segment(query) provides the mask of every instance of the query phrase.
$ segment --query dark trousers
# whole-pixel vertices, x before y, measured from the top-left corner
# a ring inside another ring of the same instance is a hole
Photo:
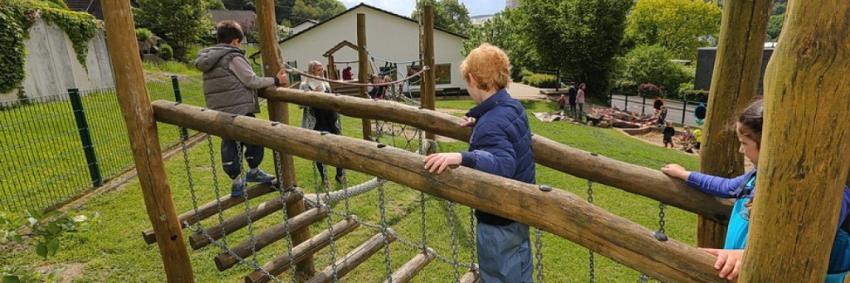
[[[575,118],[575,116],[577,109],[577,105],[575,104],[571,104],[569,105],[570,107],[570,111],[569,113],[573,115]]]
[[[338,135],[342,132],[334,126],[328,126],[324,127],[320,126],[316,126],[315,129],[316,131],[325,132]],[[323,163],[317,161],[315,163],[320,175],[322,180],[327,180],[327,172],[325,167]],[[344,176],[344,169],[337,166],[336,171],[336,177]]]
[[[240,175],[241,171],[242,162],[240,157],[243,157],[248,163],[249,169],[258,168],[261,163],[262,163],[264,155],[264,146],[245,144],[236,140],[222,139],[221,146],[221,154],[223,170],[231,179],[235,179]],[[245,116],[253,117],[253,114],[249,114]]]

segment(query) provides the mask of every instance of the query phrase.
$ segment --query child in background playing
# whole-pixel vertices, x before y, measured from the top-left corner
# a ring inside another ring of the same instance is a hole
[[[663,130],[663,139],[664,147],[667,148],[669,147],[672,148],[674,147],[673,142],[673,137],[675,134],[675,130],[670,122],[666,122],[666,126]]]
[[[748,236],[749,221],[751,213],[750,205],[755,194],[756,169],[734,178],[730,179],[702,174],[697,172],[689,172],[681,166],[676,164],[670,164],[662,167],[662,172],[672,177],[686,181],[689,186],[716,197],[736,199],[730,218],[723,250],[711,249],[703,249],[718,257],[714,267],[719,271],[719,276],[731,280],[736,280],[738,275],[744,250]],[[763,115],[763,109],[762,100],[753,103],[740,115],[736,125],[736,133],[741,144],[739,150],[743,154],[753,163],[754,167],[758,167]],[[848,259],[848,246],[850,239],[846,223],[848,211],[850,207],[850,190],[845,186],[839,219],[839,226],[833,245],[828,272],[824,282],[833,283],[843,282],[846,274],[850,267],[847,263]]]

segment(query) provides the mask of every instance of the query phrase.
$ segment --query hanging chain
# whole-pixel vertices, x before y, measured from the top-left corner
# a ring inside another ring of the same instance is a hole
[[[387,277],[387,282],[392,283],[392,272],[390,251],[388,234],[388,229],[386,220],[385,193],[385,189],[383,184],[380,184],[378,190],[379,188],[379,208],[380,218],[381,232],[383,237],[383,241],[384,247],[383,246],[384,255],[385,269]]]
[[[281,153],[277,151],[273,151],[273,158],[275,162],[275,169],[277,185],[282,205],[281,213],[284,226],[285,233],[284,237],[287,243],[287,257],[289,258],[290,282],[297,282],[297,270],[293,256],[293,243],[292,238],[291,223],[289,222],[289,218],[286,200],[288,199],[295,189],[296,188],[288,188],[284,187],[285,182],[283,177],[285,168],[282,164],[282,159],[283,157]],[[274,121],[272,125],[277,125]]]
[[[666,216],[665,212],[666,204],[662,203],[659,203],[659,232],[661,233],[665,233],[666,220],[665,217]]]
[[[215,159],[215,153],[213,144],[212,140],[212,136],[208,135],[207,138],[208,151],[210,160],[211,170],[213,181],[214,190],[218,212],[218,218],[219,226],[222,226],[224,222],[223,209],[220,201],[221,197],[220,190],[220,184],[217,172],[217,163]],[[223,229],[221,229],[222,236],[220,240],[225,247],[228,246],[227,241],[227,236]],[[206,234],[206,230],[204,230]]]
[[[453,268],[453,274],[455,278],[455,282],[458,282],[460,279],[460,275],[458,267],[458,246],[456,226],[455,216],[454,203],[450,201],[446,201],[448,210],[447,215],[449,222],[450,229],[451,249],[451,257]]]
[[[247,186],[244,176],[244,170],[242,170],[244,151],[242,150],[247,150],[247,145],[246,145],[240,141],[236,141],[237,147],[237,158],[236,162],[240,163],[238,167],[240,171],[238,177],[243,184],[242,192],[242,196],[245,204],[247,224],[252,255],[252,260],[253,264],[257,265],[256,239],[254,233],[253,220],[251,216],[251,207],[249,201],[248,195],[245,189]]]
[[[474,211],[473,207],[469,207],[470,239],[471,244],[470,255],[470,271],[474,271],[476,269],[477,251],[477,239],[475,218]]]
[[[318,167],[315,163],[313,166],[313,185],[318,188],[316,195],[316,202],[317,206],[325,207],[328,211],[326,222],[329,228],[328,229],[330,236],[331,265],[332,269],[333,282],[339,282],[339,280],[336,259],[336,248],[332,218],[333,213],[332,209],[329,205],[322,201],[322,193],[327,194],[327,185],[321,178],[318,173],[319,171]],[[328,172],[323,172],[326,177]],[[325,199],[329,199],[328,194]]]
[[[588,249],[589,271],[589,282],[594,283],[596,282],[595,273],[595,263],[594,252],[590,249]],[[589,203],[593,204],[593,182],[589,180],[588,181],[588,190],[587,188],[588,197],[587,199]]]
[[[543,283],[544,279],[543,250],[543,242],[542,237],[543,233],[540,229],[534,228],[535,236],[536,263],[537,275],[537,283]]]

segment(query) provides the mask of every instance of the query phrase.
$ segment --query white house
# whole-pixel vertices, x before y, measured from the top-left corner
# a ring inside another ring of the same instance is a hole
[[[305,71],[309,61],[314,60],[327,64],[328,58],[324,56],[328,51],[343,44],[351,46],[343,42],[357,44],[357,14],[361,13],[365,14],[366,22],[367,48],[370,56],[375,58],[374,64],[377,68],[384,67],[388,61],[398,62],[396,76],[400,78],[406,76],[412,61],[418,61],[420,57],[419,23],[413,19],[365,4],[360,4],[327,20],[307,28],[280,41],[284,61]],[[467,89],[460,74],[459,67],[464,58],[462,54],[464,36],[436,28],[434,34],[436,75],[438,91],[445,89]],[[356,50],[350,47],[344,47],[332,54],[338,71],[350,66],[353,70],[356,78],[359,71],[357,62],[358,56]]]

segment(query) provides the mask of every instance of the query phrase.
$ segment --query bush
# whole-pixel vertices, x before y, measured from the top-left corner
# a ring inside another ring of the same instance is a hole
[[[167,61],[172,59],[173,57],[173,50],[171,46],[167,44],[161,44],[159,48],[158,56],[162,59]]]
[[[671,53],[666,49],[658,45],[640,45],[628,53],[625,57],[623,79],[635,82],[640,84],[649,83],[653,84],[659,87],[662,93],[668,93],[675,94],[681,84],[692,81],[693,77],[690,71],[686,67],[671,61],[673,58]]]
[[[146,41],[152,37],[153,35],[153,33],[149,30],[145,28],[139,28],[135,29],[136,36],[138,41]]]
[[[643,83],[645,84],[641,84],[638,88],[640,95],[644,96],[655,97],[662,96],[662,92],[660,88],[657,86],[651,83]]]
[[[702,90],[694,89],[694,85],[691,83],[683,83],[678,90],[678,97],[685,100],[692,101],[698,101],[703,102],[707,101],[707,95],[706,91]]]
[[[534,74],[523,77],[522,82],[524,84],[529,85],[540,88],[557,88],[558,84],[556,76],[552,75],[544,74]]]

